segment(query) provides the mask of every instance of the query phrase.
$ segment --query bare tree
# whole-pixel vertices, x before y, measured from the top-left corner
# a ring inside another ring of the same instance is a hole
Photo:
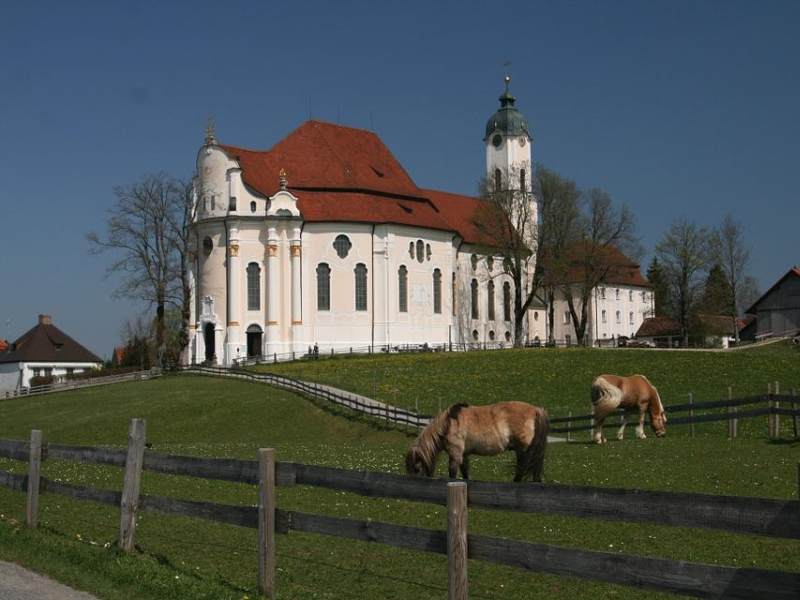
[[[120,277],[120,284],[115,292],[116,296],[140,300],[155,308],[155,347],[160,357],[164,355],[165,327],[165,316],[167,304],[182,306],[183,290],[175,274],[180,272],[181,255],[176,250],[174,233],[171,226],[176,208],[183,207],[185,187],[168,175],[162,173],[144,177],[141,181],[115,188],[116,201],[113,207],[109,209],[106,224],[106,234],[102,237],[93,231],[87,235],[91,254],[110,252],[114,258],[107,268],[107,274]]]
[[[709,235],[707,231],[682,217],[674,222],[656,247],[656,255],[662,266],[669,287],[674,318],[679,321],[684,346],[688,346],[690,320],[701,294],[710,259]]]
[[[631,254],[637,252],[638,241],[635,235],[635,222],[631,212],[625,204],[620,208],[615,208],[610,195],[601,189],[592,188],[585,194],[583,199],[585,212],[579,223],[577,242],[573,245],[568,254],[570,262],[570,270],[561,282],[562,291],[566,299],[577,340],[581,342],[585,340],[592,292],[613,270],[623,268],[627,263],[627,257],[620,252],[627,252]]]
[[[745,241],[743,229],[740,223],[734,220],[731,215],[727,213],[722,224],[712,235],[712,251],[715,262],[720,266],[727,280],[727,303],[732,321],[732,327],[736,343],[739,344],[739,333],[737,322],[745,290],[746,271],[749,261],[750,253]]]

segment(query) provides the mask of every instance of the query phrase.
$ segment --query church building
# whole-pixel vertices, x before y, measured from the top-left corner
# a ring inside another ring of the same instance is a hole
[[[355,347],[417,344],[476,343],[492,345],[513,343],[513,281],[503,273],[502,260],[485,250],[493,244],[476,224],[475,215],[484,200],[443,191],[420,188],[374,132],[312,120],[304,123],[267,151],[251,150],[221,143],[210,129],[198,155],[195,185],[196,215],[192,228],[197,244],[196,259],[191,267],[194,312],[190,324],[191,362],[230,365],[243,357],[306,351],[316,344],[321,352]],[[531,193],[532,137],[527,121],[515,107],[507,79],[498,110],[489,117],[484,133],[487,179],[499,189],[528,191],[534,216],[537,206]]]

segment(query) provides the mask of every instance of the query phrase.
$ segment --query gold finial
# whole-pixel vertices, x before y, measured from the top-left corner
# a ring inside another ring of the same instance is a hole
[[[216,144],[217,141],[215,135],[215,123],[213,117],[209,115],[207,122],[205,133],[205,141],[206,145]]]
[[[286,169],[281,168],[279,175],[280,189],[282,190],[286,190],[288,185],[287,174],[285,170]]]

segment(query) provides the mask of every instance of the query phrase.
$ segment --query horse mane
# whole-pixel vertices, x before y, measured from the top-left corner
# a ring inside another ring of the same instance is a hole
[[[469,406],[463,403],[459,403],[451,406],[433,417],[430,422],[420,433],[412,446],[412,450],[416,450],[416,455],[422,460],[426,467],[427,471],[432,472],[438,455],[443,450],[445,438],[449,429],[451,419],[457,419],[459,414],[463,408]]]
[[[640,375],[645,382],[649,385],[652,391],[652,397],[648,405],[650,410],[651,416],[662,415],[666,421],[665,411],[657,388],[650,382],[648,378],[643,375]]]

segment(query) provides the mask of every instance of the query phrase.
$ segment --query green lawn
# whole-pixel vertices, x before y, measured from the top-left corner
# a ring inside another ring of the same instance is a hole
[[[569,410],[576,414],[587,414],[590,408],[589,390],[592,379],[602,373],[629,374],[644,373],[659,390],[664,404],[686,403],[690,392],[696,401],[727,398],[728,387],[732,385],[734,395],[739,396],[766,392],[768,383],[777,381],[786,393],[793,387],[800,389],[800,350],[787,342],[733,352],[659,351],[647,349],[619,349],[549,348],[459,353],[425,353],[344,357],[254,367],[261,372],[272,372],[328,384],[359,393],[399,406],[431,413],[456,402],[483,404],[506,400],[522,400],[548,408],[551,416],[565,416]]]
[[[27,438],[31,428],[43,429],[48,440],[62,443],[124,445],[130,417],[147,418],[148,439],[157,452],[254,458],[258,447],[276,447],[279,459],[360,469],[400,472],[402,455],[412,439],[406,434],[337,414],[301,398],[260,384],[185,376],[0,402],[0,438]],[[137,531],[138,557],[120,557],[109,545],[117,536],[118,510],[50,495],[42,496],[41,531],[31,533],[18,525],[24,518],[24,495],[0,489],[0,558],[21,562],[105,598],[253,598],[256,575],[255,531],[197,520],[147,513],[140,515]],[[615,442],[599,448],[582,442],[550,445],[545,480],[567,483],[789,498],[797,492],[798,443],[772,443],[756,435],[729,442],[722,436],[706,435],[691,439],[681,437]],[[714,563],[800,571],[800,542],[677,528],[574,519],[556,516],[471,510],[469,519],[471,532],[584,548]],[[446,558],[359,542],[294,533],[278,538],[278,582],[280,598],[389,598],[446,597]],[[445,508],[299,486],[279,489],[279,505],[283,508],[442,529],[446,526]],[[470,596],[476,598],[585,597],[654,598],[653,592],[538,574],[470,561]],[[248,505],[256,503],[255,487],[144,473],[143,493]],[[121,488],[121,469],[49,461],[43,466],[46,477],[109,489]],[[510,479],[512,456],[474,460],[474,477],[481,479]],[[529,358],[525,352],[423,356],[444,371],[451,357],[460,368],[464,360],[508,355],[509,364]],[[319,362],[320,368],[348,367],[368,362],[354,359]],[[24,463],[0,459],[0,469],[25,472]],[[391,357],[405,370],[408,357]],[[794,358],[781,353],[767,364]],[[559,355],[572,359],[581,355],[565,351]],[[387,369],[392,360],[378,358]],[[775,379],[771,371],[758,379]],[[435,372],[429,365],[418,374]]]

